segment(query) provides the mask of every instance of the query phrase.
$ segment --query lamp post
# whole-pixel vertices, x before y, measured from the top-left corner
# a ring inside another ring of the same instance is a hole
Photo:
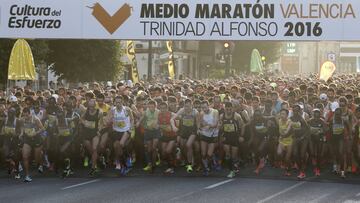
[[[229,77],[230,69],[230,59],[231,55],[230,44],[229,42],[224,42],[223,47],[223,51],[225,62],[225,76],[226,78]]]

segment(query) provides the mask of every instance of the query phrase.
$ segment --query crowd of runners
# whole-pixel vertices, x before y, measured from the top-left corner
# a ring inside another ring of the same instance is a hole
[[[254,168],[254,173],[259,174],[267,167],[275,167],[283,171],[285,176],[292,176],[295,170],[297,178],[304,179],[311,170],[316,176],[320,176],[322,171],[331,169],[335,175],[345,178],[347,173],[358,173],[360,164],[360,114],[359,75],[338,75],[326,82],[320,81],[314,76],[305,77],[289,76],[245,76],[223,80],[192,80],[152,82],[141,82],[133,85],[119,82],[115,87],[94,82],[89,87],[83,86],[73,89],[64,88],[34,91],[29,88],[12,88],[8,95],[0,91],[0,156],[7,169],[10,176],[28,182],[32,181],[30,173],[35,166],[39,174],[47,170],[57,172],[63,177],[70,176],[79,166],[88,168],[90,176],[94,176],[105,168],[114,168],[117,174],[125,175],[131,171],[135,163],[142,166],[144,171],[164,170],[164,174],[172,174],[184,169],[187,173],[202,173],[206,176],[212,172],[220,170],[229,171],[227,177],[234,178],[244,164]]]

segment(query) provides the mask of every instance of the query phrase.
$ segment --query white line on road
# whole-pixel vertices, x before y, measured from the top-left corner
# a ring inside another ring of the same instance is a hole
[[[216,187],[220,186],[227,183],[234,181],[236,179],[228,179],[230,180],[223,181],[209,186],[204,188],[205,189],[212,189]]]
[[[327,194],[325,194],[309,202],[310,203],[316,203],[320,202],[320,200],[330,195],[328,192]]]
[[[170,202],[179,200],[186,197],[190,196],[198,192],[200,192],[204,190],[214,189],[212,188],[214,188],[233,181],[236,179],[228,179],[230,180],[223,181],[206,187],[202,189],[196,190],[198,191],[194,191],[178,196],[177,196],[169,200]]]
[[[298,183],[290,187],[279,192],[268,197],[257,202],[258,203],[263,203],[272,199],[291,190],[302,185],[306,183],[307,182],[301,182],[299,183]]]
[[[81,186],[93,183],[100,181],[100,179],[96,179],[94,180],[85,182],[74,185],[73,185],[66,187],[62,188],[62,190],[71,189],[72,188]]]
[[[190,192],[183,195],[177,196],[169,200],[169,202],[171,202],[179,200],[188,196],[190,196],[194,194],[196,192],[194,191],[192,192]]]

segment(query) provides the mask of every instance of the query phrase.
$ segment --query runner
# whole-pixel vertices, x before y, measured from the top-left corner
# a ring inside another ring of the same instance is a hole
[[[164,160],[166,160],[168,166],[164,173],[169,174],[170,174],[174,173],[175,163],[174,153],[177,135],[176,137],[176,129],[175,122],[172,118],[176,115],[175,114],[169,111],[167,103],[163,102],[159,105],[160,110],[159,117],[158,116],[159,122],[159,124],[161,132],[161,139],[162,156]]]
[[[128,155],[126,151],[126,147],[128,143],[129,139],[131,135],[131,131],[134,125],[134,120],[132,112],[130,108],[126,106],[123,106],[123,96],[116,96],[114,100],[115,107],[109,111],[109,122],[111,122],[112,126],[111,138],[113,143],[113,145],[115,152],[115,161],[116,169],[121,171],[120,173],[123,175],[127,175],[128,169],[126,162],[126,156]]]
[[[172,121],[175,122],[175,120],[180,120],[179,132],[180,136],[180,147],[182,152],[186,152],[186,170],[189,174],[193,171],[194,161],[194,144],[196,139],[197,133],[197,122],[198,112],[197,110],[193,108],[192,102],[189,98],[185,100],[184,108],[180,109],[178,113],[174,116],[173,115]],[[177,132],[179,128],[174,128],[175,132]]]
[[[290,170],[291,164],[292,147],[293,141],[293,137],[291,133],[291,121],[288,117],[289,111],[285,109],[281,109],[283,110],[280,110],[280,118],[278,121],[280,138],[279,136],[279,142],[278,149],[277,151],[278,155],[282,161],[283,166],[285,170],[284,176],[291,176]]]
[[[314,109],[313,112],[313,118],[309,120],[310,134],[311,139],[310,140],[310,154],[314,167],[314,172],[316,176],[320,176],[320,165],[323,159],[325,151],[325,147],[324,146],[327,140],[325,133],[328,131],[327,126],[324,120],[321,116],[321,112],[320,109]]]
[[[102,129],[103,123],[103,116],[102,112],[98,109],[96,109],[96,101],[92,98],[87,104],[87,109],[85,113],[81,118],[81,122],[83,126],[82,132],[83,138],[83,143],[88,154],[91,155],[91,169],[89,173],[90,176],[94,176],[97,172],[98,147],[100,139],[100,135],[99,130]],[[86,165],[88,164],[83,164]]]
[[[293,107],[293,116],[290,117],[291,123],[291,127],[293,134],[293,141],[292,145],[293,155],[293,160],[296,164],[300,171],[300,173],[297,177],[300,179],[304,179],[306,176],[305,172],[306,164],[306,155],[308,147],[309,139],[309,128],[305,120],[302,116],[301,111],[301,106],[297,104]]]
[[[31,116],[30,108],[24,108],[22,112],[21,127],[21,132],[20,136],[22,136],[24,143],[22,149],[22,158],[25,170],[25,177],[24,181],[27,182],[31,182],[32,180],[29,173],[31,152],[33,151],[35,155],[35,161],[39,167],[42,166],[42,162],[41,153],[43,145],[43,141],[44,141],[40,134],[42,131],[43,133],[44,128],[40,120],[36,117],[32,115]]]
[[[156,109],[157,104],[154,100],[150,100],[147,105],[147,109],[139,120],[137,124],[138,127],[142,122],[145,129],[144,138],[144,142],[146,151],[145,153],[147,161],[146,160],[147,164],[145,168],[143,168],[144,171],[148,171],[153,172],[158,153],[157,149],[160,136],[160,133],[158,119],[159,114],[160,110]]]
[[[342,117],[343,112],[341,108],[337,108],[334,113],[334,115],[332,120],[330,124],[330,129],[332,134],[331,136],[331,140],[330,140],[334,161],[333,159],[334,163],[333,171],[337,173],[341,172],[340,173],[340,177],[345,178],[345,155],[346,151],[345,146],[345,142],[347,138],[349,130],[350,130],[350,125],[346,119],[345,121]]]
[[[240,115],[235,112],[231,102],[225,102],[225,113],[220,116],[220,128],[222,133],[225,155],[225,160],[229,168],[230,172],[227,177],[230,178],[234,178],[239,169],[239,160],[238,156],[239,150],[239,143],[244,141],[243,135],[245,129],[243,128],[244,124]]]
[[[20,142],[19,138],[20,132],[20,123],[18,118],[16,118],[16,109],[12,107],[8,110],[1,133],[3,137],[3,145],[2,147],[5,158],[8,165],[8,173],[15,176],[15,179],[20,179],[20,174],[18,170],[20,158]],[[5,108],[3,104],[1,108]]]
[[[254,172],[258,175],[259,174],[261,169],[264,168],[265,164],[265,159],[268,154],[269,148],[269,142],[270,138],[269,134],[268,123],[264,116],[263,115],[260,109],[255,109],[254,114],[252,121],[250,123],[251,134],[250,143],[251,148],[253,148],[255,152],[255,159],[257,167],[256,168]]]
[[[201,152],[204,174],[206,176],[208,175],[210,171],[210,167],[209,163],[212,159],[213,162],[215,158],[214,156],[215,144],[217,143],[218,139],[218,135],[219,131],[218,127],[219,121],[219,115],[218,111],[209,107],[209,105],[208,101],[202,101],[201,104],[202,111],[199,116],[199,122],[197,123],[199,131],[201,143]]]
[[[56,165],[61,166],[62,170],[63,169],[62,173],[62,177],[66,177],[73,173],[73,170],[71,166],[71,146],[73,143],[74,138],[76,134],[77,126],[80,119],[80,115],[73,111],[72,106],[70,102],[69,102],[65,104],[65,109],[64,111],[60,111],[58,117],[58,155],[59,155],[57,159],[58,160],[58,164]]]

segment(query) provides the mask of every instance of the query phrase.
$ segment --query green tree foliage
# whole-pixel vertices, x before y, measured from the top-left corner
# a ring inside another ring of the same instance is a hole
[[[71,82],[110,81],[116,78],[119,74],[122,68],[120,60],[121,54],[120,45],[120,41],[100,40],[53,40],[49,42],[49,47],[51,51],[49,55],[48,63],[50,64],[55,63],[51,68],[61,79],[65,79]]]
[[[1,88],[5,87],[7,80],[8,66],[11,52],[14,45],[16,41],[15,39],[0,39],[0,69],[3,71],[0,71],[0,83]],[[48,55],[47,55],[49,51],[47,41],[43,40],[27,40],[32,50],[35,66],[45,61]]]
[[[251,54],[253,49],[258,49],[261,55],[266,57],[266,64],[269,64],[275,62],[279,57],[279,52],[281,44],[280,42],[255,41],[238,41],[234,44],[236,44],[235,48],[233,52],[233,67],[241,72],[249,72],[250,70],[250,66]]]

